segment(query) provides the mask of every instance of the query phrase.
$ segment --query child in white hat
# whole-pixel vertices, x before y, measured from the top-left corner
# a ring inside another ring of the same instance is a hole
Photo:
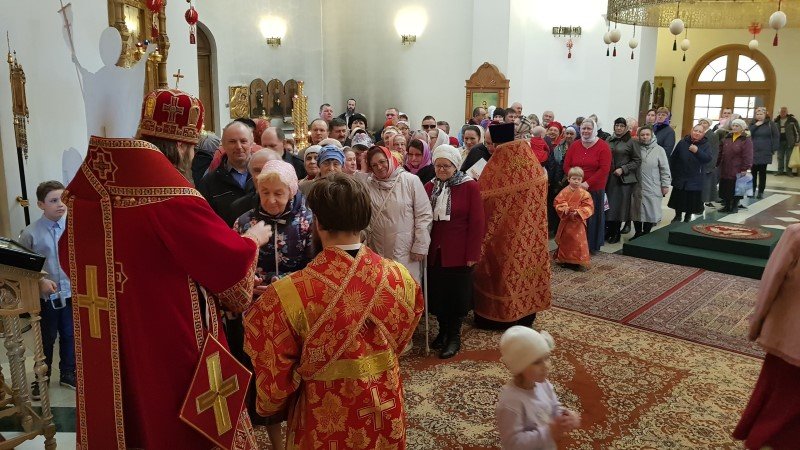
[[[504,333],[500,341],[501,360],[514,376],[501,390],[496,410],[496,417],[503,450],[532,450],[557,449],[556,443],[566,433],[580,426],[580,415],[563,407],[547,377],[551,366],[550,353],[554,346],[553,338],[546,332],[538,332],[523,326],[513,326]]]

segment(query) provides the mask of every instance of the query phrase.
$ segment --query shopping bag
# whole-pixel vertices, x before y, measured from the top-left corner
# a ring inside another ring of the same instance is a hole
[[[788,167],[792,169],[796,169],[800,170],[800,147],[796,146],[795,146],[792,151],[788,164]]]
[[[734,195],[737,197],[748,197],[753,195],[753,176],[749,173],[743,174],[737,174],[737,177],[735,185],[735,191]]]

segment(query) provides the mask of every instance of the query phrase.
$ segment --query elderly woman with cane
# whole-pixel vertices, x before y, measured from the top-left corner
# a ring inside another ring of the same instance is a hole
[[[472,268],[479,259],[485,227],[485,217],[478,183],[458,169],[461,165],[461,155],[459,149],[447,144],[442,144],[432,153],[436,178],[425,185],[426,192],[430,195],[433,214],[430,246],[428,252],[428,287],[430,311],[438,318],[439,332],[431,347],[440,351],[439,358],[446,359],[455,356],[460,349],[460,333],[463,319],[472,307]]]

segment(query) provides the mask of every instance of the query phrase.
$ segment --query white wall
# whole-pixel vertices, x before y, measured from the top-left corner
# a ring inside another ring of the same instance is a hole
[[[677,130],[681,130],[684,108],[687,79],[689,73],[700,58],[717,47],[734,43],[746,45],[752,37],[746,30],[690,30],[689,38],[691,42],[691,48],[686,54],[686,62],[682,61],[680,50],[676,52],[672,51],[673,36],[665,28],[659,31],[659,44],[657,48],[655,70],[657,76],[675,76],[675,85],[672,104],[673,122]],[[766,28],[759,37],[759,50],[767,57],[773,66],[777,79],[775,107],[786,106],[796,115],[800,112],[800,89],[798,89],[798,75],[800,71],[800,29],[785,29],[780,32],[780,46],[772,47],[773,30]],[[774,115],[777,111],[769,112]]]
[[[305,81],[304,92],[308,96],[309,118],[316,117],[319,105],[323,102],[323,48],[320,0],[254,2],[250,0],[201,1],[197,6],[201,21],[207,28],[216,45],[217,121],[219,130],[231,120],[228,105],[228,86],[247,85],[256,78],[262,78],[266,83],[275,77],[284,82],[290,79]],[[260,19],[271,15],[281,17],[287,22],[287,30],[280,47],[272,48],[267,45],[259,29]],[[193,59],[195,73],[197,69],[196,55],[186,54]],[[179,18],[183,22],[183,13]]]
[[[324,69],[325,73],[325,100],[333,105],[337,115],[343,111],[345,101],[350,97],[357,98],[359,111],[368,116],[370,129],[380,129],[385,119],[384,112],[387,107],[395,106],[408,115],[414,128],[418,128],[423,116],[430,114],[441,120],[446,120],[455,128],[463,123],[465,103],[465,81],[478,66],[472,67],[470,56],[473,30],[471,3],[461,0],[413,1],[403,2],[401,7],[396,3],[367,0],[325,0],[323,4],[323,28],[325,39]],[[427,24],[414,45],[403,46],[395,27],[395,14],[404,8],[419,8],[425,13]]]
[[[507,76],[511,81],[509,102],[520,101],[523,105],[525,114],[535,113],[541,118],[543,110],[553,110],[558,121],[565,125],[572,123],[576,117],[596,113],[603,127],[608,131],[616,117],[637,116],[639,88],[645,79],[652,79],[652,63],[655,44],[655,30],[636,28],[640,46],[635,50],[635,58],[631,61],[628,41],[633,35],[633,27],[621,25],[622,39],[617,45],[617,57],[606,57],[606,47],[601,38],[607,29],[603,17],[606,5],[605,1],[565,0],[554,2],[542,0],[512,0],[509,67]],[[554,37],[551,30],[555,26],[582,26],[582,36],[573,38],[572,58],[568,60],[567,37]]]

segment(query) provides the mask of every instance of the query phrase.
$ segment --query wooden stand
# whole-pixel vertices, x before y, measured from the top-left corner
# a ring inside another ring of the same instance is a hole
[[[56,430],[51,409],[48,388],[47,366],[44,362],[44,357],[40,323],[40,312],[38,280],[42,277],[41,273],[0,264],[0,315],[5,336],[4,341],[11,372],[10,387],[0,370],[0,419],[15,415],[19,418],[24,431],[18,436],[0,443],[0,449],[11,449],[41,434],[45,437],[45,449],[52,450],[56,448],[55,434]],[[32,332],[34,336],[34,371],[41,395],[41,414],[37,414],[32,408],[29,385],[25,367],[25,348],[23,344],[19,315],[24,313],[30,313]]]

